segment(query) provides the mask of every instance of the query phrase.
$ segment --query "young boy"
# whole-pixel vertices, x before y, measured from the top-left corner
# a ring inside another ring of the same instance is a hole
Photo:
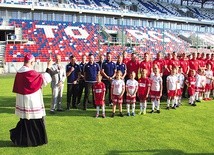
[[[213,75],[213,71],[211,69],[211,65],[209,64],[207,64],[206,67],[207,68],[205,72],[206,80],[205,92],[205,96],[204,100],[211,100],[210,95],[210,94],[212,87]]]
[[[195,85],[196,81],[195,74],[195,70],[190,70],[190,75],[186,80],[186,84],[188,88],[188,93],[190,97],[189,98],[189,104],[193,105],[191,106],[196,106],[195,101]]]
[[[123,117],[122,111],[123,95],[125,91],[125,85],[124,80],[121,79],[122,73],[119,69],[116,73],[116,79],[114,80],[113,81],[111,85],[111,98],[113,102],[112,111],[112,116],[110,117],[114,117],[115,116],[116,106],[117,105],[119,105],[119,108],[120,116]]]
[[[163,82],[161,76],[160,76],[158,67],[156,65],[154,66],[153,67],[153,73],[151,75],[151,89],[150,93],[152,105],[152,111],[149,113],[154,113],[154,110],[156,106],[157,112],[158,113],[160,113],[160,98],[162,95],[162,91],[163,87],[162,82]]]
[[[199,69],[197,74],[196,75],[196,83],[195,88],[196,86],[195,95],[196,102],[201,102],[202,98],[203,98],[203,94],[205,90],[206,80],[206,78],[204,74],[204,70],[203,69]]]
[[[93,85],[93,90],[94,100],[96,107],[97,112],[95,117],[98,118],[99,116],[99,110],[101,106],[102,109],[102,117],[105,118],[105,90],[106,92],[105,84],[102,82],[101,81],[102,77],[101,74],[98,74],[96,78],[97,82]]]
[[[172,101],[171,106],[174,109],[176,109],[176,97],[177,91],[178,79],[176,75],[177,71],[177,68],[175,67],[173,67],[171,71],[171,73],[167,78],[167,92],[168,96],[167,103],[167,108],[169,111],[170,107],[170,101]]]
[[[149,78],[147,76],[147,71],[146,69],[142,69],[141,73],[141,77],[138,81],[138,90],[137,94],[139,98],[140,102],[140,111],[139,115],[141,115],[143,113],[145,116],[146,112],[147,105],[147,101],[149,94],[151,85],[150,82]]]
[[[130,116],[130,103],[132,106],[132,111],[131,115],[134,116],[135,116],[135,107],[136,99],[136,95],[138,88],[138,83],[135,79],[136,74],[135,73],[134,71],[130,73],[130,78],[131,79],[127,80],[126,85],[126,95],[127,111],[127,116]]]

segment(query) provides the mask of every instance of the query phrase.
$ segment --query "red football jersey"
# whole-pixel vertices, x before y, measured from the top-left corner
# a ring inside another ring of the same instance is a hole
[[[170,75],[170,59],[166,59],[164,60],[165,68],[163,74],[164,75]]]
[[[190,60],[189,61],[189,66],[191,70],[193,70],[198,71],[199,67],[199,62],[196,58],[196,60],[192,59]]]
[[[163,59],[156,59],[153,61],[153,65],[155,65],[155,63],[158,67],[160,71],[160,73],[163,73],[163,71],[165,63]]]
[[[123,61],[123,63],[127,65],[127,64],[130,60],[130,58],[124,58]]]
[[[170,61],[169,59],[169,64],[171,68],[171,69],[175,67],[179,67],[180,65],[180,61],[176,59],[171,59]]]
[[[182,69],[184,74],[187,74],[187,72],[189,65],[189,61],[184,59],[180,59],[180,66]]]
[[[150,79],[148,78],[140,78],[138,81],[138,94],[145,94],[145,96],[148,90],[148,86],[149,88],[151,86]]]
[[[104,103],[104,97],[106,89],[105,88],[105,84],[102,82],[96,82],[93,86],[93,91],[94,95],[95,105],[103,105]]]
[[[211,65],[211,69],[214,73],[214,60],[211,59],[210,61],[209,59],[207,63]]]
[[[188,88],[188,92],[190,96],[194,95],[195,91],[196,78],[191,76],[189,77],[188,77],[186,81],[188,84],[189,85],[190,85]]]
[[[206,66],[206,62],[205,59],[199,59],[199,66],[203,68],[207,67]]]
[[[133,70],[136,74],[136,78],[138,78],[138,75],[139,63],[138,61],[133,62],[131,59],[127,64],[127,76],[128,74],[128,77]]]
[[[147,61],[142,61],[139,66],[141,72],[142,69],[146,69],[147,71],[147,77],[150,77],[152,65],[151,61],[145,62]]]

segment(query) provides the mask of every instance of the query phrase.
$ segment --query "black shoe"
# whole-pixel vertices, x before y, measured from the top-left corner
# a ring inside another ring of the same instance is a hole
[[[166,109],[169,110],[170,110],[170,107],[167,106]]]
[[[77,107],[76,106],[72,106],[73,109],[77,109]]]
[[[83,107],[83,110],[86,111],[88,109],[85,107]]]
[[[157,110],[157,113],[160,113],[160,110]]]
[[[196,102],[202,102],[200,100],[196,100]]]
[[[109,103],[109,106],[113,106],[113,103]]]
[[[180,104],[177,104],[176,107],[178,108]]]
[[[55,111],[54,110],[50,110],[50,114],[55,114]]]
[[[190,105],[194,106],[198,106],[194,103]]]
[[[105,114],[102,114],[102,118],[106,118]]]
[[[119,115],[121,117],[123,117],[123,115],[121,111]]]
[[[64,110],[62,109],[57,109],[58,112],[62,112]]]
[[[192,104],[190,103],[189,103],[190,105]]]
[[[113,118],[115,115],[115,113],[112,113],[111,117]]]
[[[154,110],[151,110],[150,113],[154,113]]]

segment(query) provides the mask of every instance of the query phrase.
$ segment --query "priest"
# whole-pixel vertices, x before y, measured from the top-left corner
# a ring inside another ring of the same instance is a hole
[[[35,57],[31,54],[27,54],[24,58],[24,64],[17,72],[14,83],[13,88],[13,92],[16,93],[16,100],[15,113],[20,119],[15,128],[10,130],[10,138],[15,145],[28,147],[29,146],[36,146],[46,144],[48,143],[44,119],[45,114],[46,116],[45,109],[43,99],[42,90],[42,86],[46,86],[47,84],[51,82],[51,76],[47,73],[40,73],[36,72],[33,68],[35,64]],[[48,67],[52,65],[51,61],[48,62]]]

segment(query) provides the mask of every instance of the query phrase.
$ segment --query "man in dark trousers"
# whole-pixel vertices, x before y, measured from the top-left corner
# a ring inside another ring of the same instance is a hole
[[[83,105],[83,110],[87,110],[87,103],[88,105],[90,91],[92,91],[92,87],[93,85],[96,81],[96,77],[99,72],[100,74],[100,68],[98,64],[94,62],[94,58],[93,54],[89,54],[89,59],[88,57],[89,62],[85,65],[83,71],[84,71],[85,87],[85,93]],[[93,98],[93,94],[92,92],[92,96]],[[93,100],[94,102],[94,99]]]
[[[111,82],[114,78],[115,77],[117,68],[115,63],[112,60],[112,56],[110,52],[107,53],[107,58],[105,62],[103,63],[102,68],[103,83],[105,84],[106,88],[106,93],[108,89],[108,101],[109,105],[113,104],[111,102]]]
[[[79,79],[79,86],[78,97],[77,102],[80,106],[81,102],[81,99],[84,88],[85,90],[85,85],[84,74],[83,70],[86,63],[86,59],[87,59],[86,55],[82,55],[82,61],[79,65],[80,70]]]
[[[72,55],[68,58],[70,59],[70,63],[66,65],[66,69],[67,83],[67,110],[70,110],[71,98],[72,96],[72,108],[76,109],[77,108],[76,103],[76,99],[78,92],[78,82],[79,80],[78,76],[80,71],[79,66],[76,62],[76,60],[75,56]]]

